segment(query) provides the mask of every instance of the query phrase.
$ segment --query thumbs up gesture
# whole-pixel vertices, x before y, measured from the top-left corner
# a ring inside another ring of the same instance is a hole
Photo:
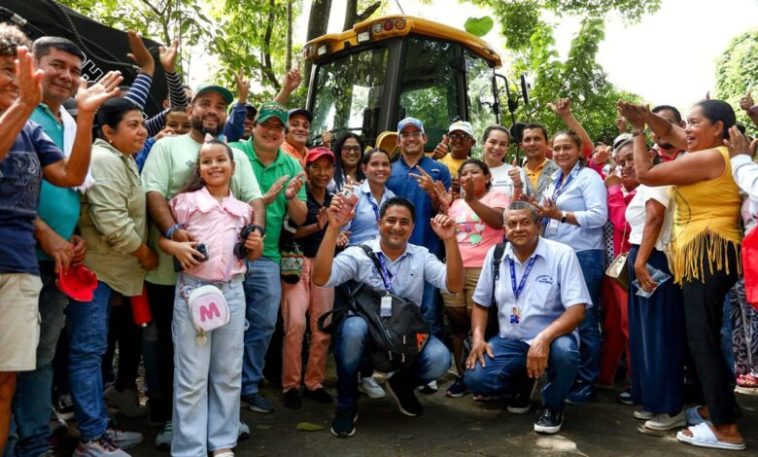
[[[438,144],[435,148],[433,152],[433,157],[436,161],[440,159],[450,152],[450,148],[449,144],[450,142],[448,135],[443,135],[442,142]]]

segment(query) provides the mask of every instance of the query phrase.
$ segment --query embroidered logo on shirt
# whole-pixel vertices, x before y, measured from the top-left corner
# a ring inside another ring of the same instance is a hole
[[[554,281],[552,277],[548,275],[541,275],[537,277],[535,281],[538,282],[548,284],[553,284]]]

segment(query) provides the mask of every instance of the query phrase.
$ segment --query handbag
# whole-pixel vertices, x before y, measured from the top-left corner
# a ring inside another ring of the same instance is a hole
[[[280,251],[281,255],[280,264],[280,272],[281,280],[289,284],[298,284],[302,273],[302,268],[304,261],[304,255],[300,246],[294,239],[294,234],[297,229],[291,222],[288,216],[284,221],[280,237]]]
[[[628,252],[622,252],[617,255],[605,271],[606,276],[611,278],[625,290],[628,290],[629,284],[629,275],[627,265]],[[626,237],[628,223],[625,223],[624,231],[622,237],[622,244],[623,246],[623,241]]]
[[[742,241],[741,250],[741,257],[743,265],[743,269],[746,297],[746,301],[751,304],[754,308],[758,310],[758,259],[758,232],[758,228],[754,228]]]
[[[229,323],[230,319],[230,314],[228,305],[224,296],[220,289],[212,285],[205,285],[194,289],[186,295],[186,298],[193,324],[197,333],[197,341],[198,345],[203,346],[207,341],[205,333],[210,332]]]

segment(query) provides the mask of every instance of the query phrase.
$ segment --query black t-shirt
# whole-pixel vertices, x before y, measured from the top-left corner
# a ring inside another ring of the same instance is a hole
[[[307,203],[307,215],[303,226],[307,226],[317,222],[317,216],[321,208],[326,208],[330,205],[333,194],[327,191],[323,205],[319,203],[314,197],[307,185],[306,187]],[[325,233],[325,228],[323,230],[313,233],[305,237],[293,240],[300,246],[305,257],[312,258],[316,256],[318,249]]]

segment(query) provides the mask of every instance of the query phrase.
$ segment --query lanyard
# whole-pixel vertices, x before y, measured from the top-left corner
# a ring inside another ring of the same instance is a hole
[[[520,282],[517,287],[516,282],[515,264],[512,258],[508,257],[510,272],[511,282],[513,293],[517,301],[525,286],[526,280],[529,275],[536,260],[536,255],[529,260]]]
[[[376,220],[379,221],[380,217],[379,211],[379,207],[377,205],[372,199],[372,195],[369,194],[368,198],[367,198],[369,203],[371,206],[375,214]]]
[[[384,285],[387,292],[390,292],[392,288],[392,276],[389,272],[386,266],[384,259],[384,255],[381,251],[377,255],[381,268],[381,274]]]
[[[552,199],[555,204],[557,199],[561,194],[564,189],[566,188],[573,178],[573,177],[570,173],[567,178],[564,184],[563,181],[563,174],[562,169],[559,173],[556,183],[556,186],[553,193]]]

